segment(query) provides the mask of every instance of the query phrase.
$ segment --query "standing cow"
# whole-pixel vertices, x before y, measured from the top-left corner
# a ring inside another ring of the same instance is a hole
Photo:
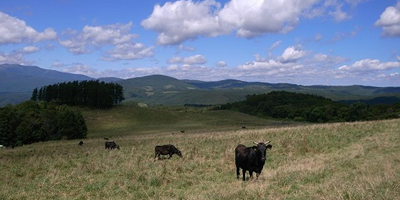
[[[173,154],[177,154],[180,157],[182,157],[182,155],[181,151],[177,149],[174,145],[168,144],[169,145],[156,146],[155,149],[155,155],[154,160],[155,162],[156,158],[160,159],[160,155],[169,155],[169,157],[168,159],[172,157]]]
[[[245,180],[245,174],[248,170],[251,178],[253,174],[253,172],[256,172],[256,178],[257,180],[262,170],[266,160],[266,150],[272,148],[272,146],[269,141],[266,142],[258,142],[260,143],[255,142],[253,143],[257,146],[247,147],[241,144],[238,145],[235,150],[235,159],[237,178],[239,179],[240,172],[240,168],[242,169],[243,179],[244,182]]]
[[[105,144],[105,149],[112,149],[110,150],[117,148],[119,151],[120,149],[119,145],[118,145],[113,141],[106,141]]]

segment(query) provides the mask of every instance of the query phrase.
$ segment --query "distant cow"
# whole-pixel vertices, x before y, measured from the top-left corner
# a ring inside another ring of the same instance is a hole
[[[240,168],[242,169],[243,179],[244,182],[245,180],[245,174],[248,170],[251,178],[253,174],[255,171],[257,180],[262,170],[266,160],[266,150],[272,148],[272,146],[269,141],[265,142],[258,142],[260,143],[254,142],[257,146],[247,147],[241,144],[238,145],[235,150],[235,159],[237,178],[239,179],[240,172]]]
[[[81,141],[77,144],[80,146],[82,146],[84,144],[83,141]]]
[[[180,157],[182,157],[182,155],[181,151],[177,149],[174,145],[168,144],[169,145],[156,146],[155,149],[155,155],[154,160],[156,160],[156,158],[160,159],[160,155],[169,155],[169,157],[168,159],[172,157],[173,154],[177,154]]]
[[[106,141],[105,144],[105,149],[112,149],[110,150],[117,148],[119,151],[120,149],[119,145],[118,145],[113,141]]]

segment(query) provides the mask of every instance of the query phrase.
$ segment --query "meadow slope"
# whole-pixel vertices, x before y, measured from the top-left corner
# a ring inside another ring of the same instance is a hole
[[[39,143],[0,151],[0,169],[2,176],[0,199],[215,199],[371,199],[400,199],[400,120],[365,122],[325,124],[291,127],[246,129],[209,131],[201,130],[195,133],[174,133],[169,132],[137,135],[125,135],[113,139],[121,146],[121,150],[105,150],[103,138],[90,138],[85,140],[82,148],[77,145],[79,141],[58,141]],[[247,145],[260,140],[270,140],[273,147],[267,154],[267,163],[259,179],[244,182],[236,179],[234,163],[234,148],[240,143]],[[154,145],[171,143],[177,146],[183,153],[183,158],[175,157],[154,161]]]

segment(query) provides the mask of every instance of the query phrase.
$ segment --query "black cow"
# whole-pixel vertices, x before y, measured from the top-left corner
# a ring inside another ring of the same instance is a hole
[[[112,149],[110,150],[117,148],[119,151],[120,149],[119,145],[118,145],[113,141],[106,141],[105,144],[105,149]]]
[[[255,171],[257,180],[262,170],[266,160],[266,150],[272,148],[272,146],[269,141],[265,142],[258,142],[260,143],[254,142],[257,146],[247,147],[241,144],[238,145],[235,150],[235,159],[237,178],[239,179],[240,172],[240,168],[242,169],[243,179],[244,182],[245,180],[245,172],[248,170],[251,178],[253,174]]]
[[[84,144],[83,141],[81,141],[77,144],[80,146],[82,146]]]
[[[177,149],[174,145],[168,144],[169,145],[156,146],[155,149],[155,155],[154,160],[156,160],[156,158],[160,159],[160,155],[169,155],[169,157],[168,159],[172,157],[173,154],[177,154],[180,157],[182,157],[182,155],[181,151]]]

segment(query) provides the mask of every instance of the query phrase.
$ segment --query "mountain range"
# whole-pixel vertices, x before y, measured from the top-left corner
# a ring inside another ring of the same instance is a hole
[[[350,86],[324,86],[320,85],[310,86],[305,86],[293,84],[280,83],[249,82],[232,79],[217,81],[181,80],[175,78],[162,75],[152,75],[148,76],[128,79],[110,78],[100,78],[99,81],[112,82],[118,83],[123,86],[125,99],[124,103],[134,102],[143,105],[182,105],[186,104],[197,105],[210,105],[221,104],[244,100],[246,95],[267,93],[273,91],[281,90],[319,95],[337,101],[349,103],[360,101],[370,104],[385,103],[396,103],[400,102],[400,87],[377,87],[356,85]],[[16,104],[30,99],[33,89],[52,84],[77,80],[95,80],[94,78],[82,75],[61,72],[53,70],[43,69],[36,66],[26,66],[11,64],[2,64],[0,67],[0,107],[9,104]]]

